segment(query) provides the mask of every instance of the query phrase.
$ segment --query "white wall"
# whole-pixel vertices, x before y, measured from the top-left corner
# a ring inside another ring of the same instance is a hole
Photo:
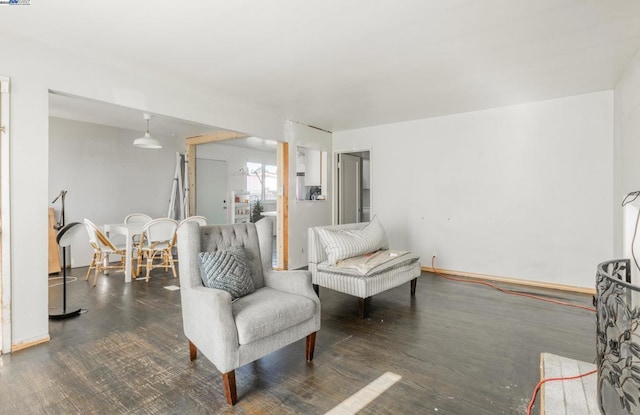
[[[92,61],[65,51],[55,50],[17,36],[3,34],[1,74],[11,77],[12,84],[11,103],[11,173],[12,195],[11,242],[12,345],[17,346],[45,340],[48,336],[47,255],[33,255],[38,252],[47,252],[47,209],[51,203],[48,180],[49,134],[48,91],[53,90],[129,107],[160,115],[165,115],[207,125],[217,126],[277,141],[283,137],[283,119],[262,107],[232,100],[187,79],[177,77],[173,74],[162,72],[162,67],[150,72],[123,65],[106,57],[103,61]]]
[[[239,172],[241,168],[246,169],[246,162],[252,162],[273,165],[277,165],[277,154],[275,150],[272,152],[262,151],[215,143],[209,143],[196,146],[196,158],[201,158],[213,160],[220,160],[227,161],[228,171],[227,202],[231,197],[231,191],[246,190],[247,186],[247,177]],[[276,202],[264,204],[266,210],[276,210]],[[228,217],[229,222],[231,217]]]
[[[640,190],[640,163],[637,158],[640,153],[640,53],[638,53],[630,63],[625,73],[615,87],[616,143],[616,184],[614,202],[614,207],[616,215],[616,257],[631,257],[631,242],[639,203],[622,209],[621,202],[627,193]],[[636,257],[640,254],[637,240],[636,242]],[[633,267],[635,279],[640,272]],[[633,282],[638,283],[637,278]]]
[[[600,193],[611,192],[611,93],[580,97],[454,116],[341,133],[333,140],[346,150],[355,142],[358,149],[372,147],[373,186],[372,205],[380,215],[397,247],[414,246],[428,260],[432,247],[439,250],[441,266],[491,274],[567,281],[589,286],[594,261],[610,257],[612,202],[609,194],[606,207],[601,205]],[[284,128],[284,118],[263,107],[234,100],[191,81],[157,69],[150,73],[109,59],[100,62],[3,33],[1,74],[11,77],[11,246],[12,344],[18,346],[48,338],[47,257],[33,252],[47,252],[47,210],[52,199],[49,189],[49,127],[48,94],[49,89],[159,114],[242,132],[267,139],[296,139],[295,127]],[[306,221],[330,223],[328,202],[295,202],[290,204],[290,267],[306,266]],[[483,166],[483,161],[514,169],[520,177],[512,181],[529,185],[529,194],[521,189],[508,198],[495,192],[486,183],[509,179],[492,168]],[[521,156],[522,162],[511,161],[518,158],[517,146],[524,146],[538,134],[543,138],[540,149],[530,143],[530,156]],[[525,174],[532,159],[540,162],[541,178]],[[425,179],[415,192],[407,183],[409,172]],[[541,153],[552,152],[549,163]],[[556,257],[563,252],[569,252],[562,261]],[[499,158],[500,151],[514,157]],[[470,185],[479,176],[481,185]],[[453,185],[452,191],[437,183]],[[576,215],[566,213],[570,204]],[[491,250],[484,242],[497,243]],[[557,173],[558,182],[549,179]],[[505,149],[497,147],[504,140]]]
[[[143,132],[116,128],[56,118],[49,118],[49,203],[63,190],[67,190],[65,209],[65,223],[82,222],[86,217],[98,225],[109,223],[120,223],[128,213],[145,213],[155,218],[167,216],[169,202],[176,162],[176,152],[184,153],[184,140],[172,137],[165,137],[154,134],[164,148],[156,150],[143,149],[132,146],[133,139],[142,136]],[[87,244],[76,243],[71,249],[71,267],[86,266],[90,263],[92,252],[87,240]],[[60,216],[61,201],[49,205],[56,210],[56,219]]]
[[[332,161],[328,159],[327,168],[328,176],[326,180],[327,186],[326,194],[328,195],[326,201],[296,201],[296,146],[300,146],[327,151],[331,155],[331,134],[323,131],[293,122],[288,122],[285,129],[285,137],[289,145],[289,238],[288,269],[294,269],[307,266],[307,229],[310,227],[331,224],[332,166]]]
[[[488,275],[594,288],[595,265],[612,257],[613,249],[613,91],[603,92],[436,118],[333,133],[333,151],[371,148],[372,214],[377,214],[385,226],[392,246],[396,249],[409,249],[419,254],[423,265],[430,266],[432,253],[437,252],[437,266],[446,269]]]

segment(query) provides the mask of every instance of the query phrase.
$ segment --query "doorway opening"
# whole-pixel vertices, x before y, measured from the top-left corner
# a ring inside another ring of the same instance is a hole
[[[361,222],[366,222],[370,220],[371,210],[370,150],[366,150],[355,152],[344,152],[336,154],[336,199],[336,219],[337,224],[341,224]]]
[[[190,137],[185,140],[187,160],[196,161],[187,163],[190,189],[189,196],[190,211],[194,211],[209,218],[210,214],[203,214],[197,204],[201,194],[200,185],[204,181],[197,178],[210,177],[196,170],[203,162],[211,163],[215,160],[204,160],[206,152],[227,161],[224,169],[217,176],[224,176],[225,197],[213,203],[218,209],[221,205],[227,220],[216,222],[209,219],[209,223],[236,223],[252,220],[254,210],[262,210],[262,216],[271,216],[274,223],[275,246],[273,262],[275,269],[287,269],[288,265],[288,153],[287,143],[261,139],[230,131],[222,131],[214,134]],[[238,157],[237,151],[230,151],[230,147],[243,147],[245,153],[242,157]],[[227,149],[206,147],[207,144],[221,144]],[[266,152],[273,152],[273,156],[263,159]],[[254,160],[257,153],[262,153],[262,156]],[[256,201],[260,201],[259,205],[260,209],[256,209]],[[201,149],[196,150],[200,145],[204,151],[201,156]]]

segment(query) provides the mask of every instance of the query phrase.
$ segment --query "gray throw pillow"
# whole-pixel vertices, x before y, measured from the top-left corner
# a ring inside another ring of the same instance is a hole
[[[225,250],[220,250],[213,252],[202,252],[199,254],[201,271],[200,275],[203,283],[206,287],[224,290],[230,293],[233,299],[238,298],[251,293],[255,291],[254,283],[250,275],[248,262],[243,247],[231,247]]]

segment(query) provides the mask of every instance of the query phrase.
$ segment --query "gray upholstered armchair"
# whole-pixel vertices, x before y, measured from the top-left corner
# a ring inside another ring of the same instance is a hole
[[[200,227],[197,223],[189,223],[179,229],[177,242],[184,332],[189,341],[191,361],[196,359],[198,349],[211,361],[222,374],[225,394],[228,403],[233,406],[237,401],[235,381],[235,369],[260,358],[280,348],[306,337],[306,360],[312,361],[316,334],[320,327],[320,302],[312,287],[310,273],[306,271],[273,271],[272,266],[272,225],[270,220],[264,219],[256,223],[204,226]],[[244,249],[255,291],[233,301],[230,292],[219,289],[204,287],[201,277],[199,252],[212,252],[229,248],[240,245]]]

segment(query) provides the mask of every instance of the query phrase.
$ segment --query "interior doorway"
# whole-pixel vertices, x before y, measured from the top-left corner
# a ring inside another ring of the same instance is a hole
[[[282,269],[288,269],[288,199],[289,189],[288,185],[289,177],[289,155],[288,142],[276,142],[277,183],[276,192],[277,196],[275,217],[276,221],[276,232],[278,236],[276,242],[276,264],[273,268]],[[194,212],[199,211],[196,207],[196,195],[197,177],[201,173],[196,173],[197,163],[189,162],[196,159],[196,148],[201,145],[213,143],[225,144],[232,144],[241,140],[262,143],[266,140],[227,130],[219,132],[205,135],[189,137],[185,139],[186,148],[185,153],[187,159],[189,190],[189,211]],[[235,176],[246,178],[246,160],[245,164],[238,174],[228,174],[228,170],[224,173],[227,181]],[[226,206],[231,207],[232,199],[226,199]],[[236,188],[234,184],[227,183],[227,187]],[[228,220],[231,221],[231,215],[227,214]],[[232,209],[226,209],[228,213]]]
[[[340,224],[370,221],[371,195],[370,172],[370,151],[365,151],[338,153],[336,163],[336,181],[337,185],[336,198],[337,223]]]
[[[229,223],[227,193],[228,172],[227,161],[201,158],[196,158],[196,177],[200,179],[196,181],[196,207],[195,214],[205,216],[210,224],[225,224]]]

